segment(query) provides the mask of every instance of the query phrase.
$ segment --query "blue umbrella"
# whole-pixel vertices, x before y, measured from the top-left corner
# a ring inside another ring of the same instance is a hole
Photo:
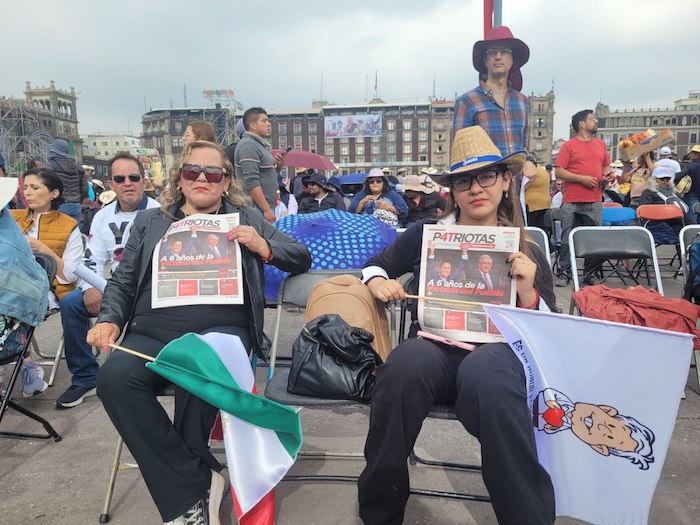
[[[397,235],[396,231],[386,224],[370,215],[354,214],[333,209],[311,214],[290,215],[276,222],[275,227],[307,246],[312,257],[312,269],[326,270],[333,269],[361,269],[368,259],[383,249],[396,239]],[[288,274],[271,265],[265,265],[265,295],[268,300],[276,300],[279,285]]]

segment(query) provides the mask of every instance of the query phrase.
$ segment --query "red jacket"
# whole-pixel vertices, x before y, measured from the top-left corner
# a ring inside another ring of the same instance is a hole
[[[683,299],[667,298],[661,295],[657,291],[639,286],[623,289],[613,289],[603,285],[587,286],[576,292],[572,296],[581,313],[586,317],[660,329],[695,335],[694,349],[700,349],[700,333],[695,326],[700,315],[700,306],[689,302]]]

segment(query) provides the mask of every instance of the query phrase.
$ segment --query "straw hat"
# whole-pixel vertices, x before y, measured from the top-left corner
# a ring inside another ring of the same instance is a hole
[[[416,175],[407,175],[402,183],[401,188],[405,191],[409,190],[412,191],[420,192],[425,194],[429,194],[435,191],[431,183],[426,184],[422,182],[420,177]]]
[[[18,179],[11,177],[0,177],[0,212],[12,199],[16,195],[19,183]]]
[[[472,172],[500,164],[505,164],[512,173],[520,172],[527,156],[526,152],[521,150],[504,157],[481,126],[472,126],[459,130],[455,135],[451,151],[451,170],[447,173],[430,175],[433,180],[441,186],[449,186],[449,182],[453,175]]]
[[[117,196],[116,192],[112,190],[107,190],[103,192],[98,196],[98,199],[101,203],[105,205],[109,204],[115,200]]]

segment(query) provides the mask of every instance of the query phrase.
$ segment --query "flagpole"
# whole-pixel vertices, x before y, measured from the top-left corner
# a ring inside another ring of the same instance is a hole
[[[108,346],[115,349],[128,353],[149,361],[153,362],[157,359],[147,355],[127,348],[114,344],[109,343]]]
[[[411,295],[408,294],[404,297],[411,299],[423,300],[444,303],[459,305],[463,306],[468,305],[480,305],[483,303],[448,299],[437,298],[425,296]]]

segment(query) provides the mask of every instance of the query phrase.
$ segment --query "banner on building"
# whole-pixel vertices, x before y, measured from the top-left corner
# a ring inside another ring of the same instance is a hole
[[[359,114],[357,115],[329,116],[324,117],[325,138],[373,137],[382,135],[382,114]]]

